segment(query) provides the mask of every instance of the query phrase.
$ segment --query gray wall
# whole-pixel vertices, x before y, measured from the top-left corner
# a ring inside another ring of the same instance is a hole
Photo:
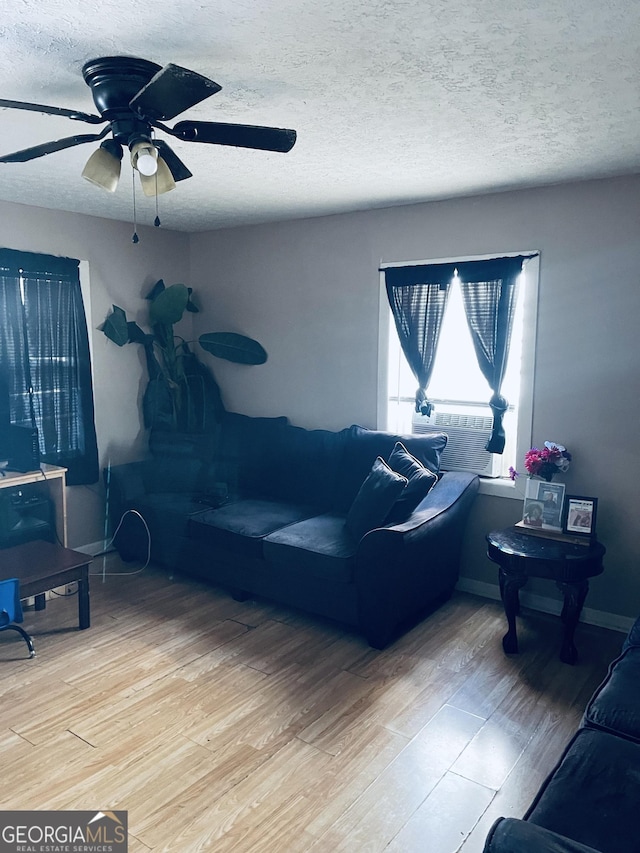
[[[569,492],[599,497],[598,533],[608,549],[605,575],[592,581],[589,608],[626,617],[637,616],[640,594],[636,516],[640,357],[637,328],[640,311],[640,177],[591,182],[191,235],[192,284],[201,292],[210,291],[216,314],[196,318],[197,326],[241,331],[260,339],[270,356],[263,368],[215,365],[228,408],[252,414],[288,414],[292,422],[307,427],[340,428],[351,423],[376,426],[380,263],[536,249],[541,251],[537,354],[534,399],[533,442],[562,441],[574,454],[574,464],[564,480]],[[485,558],[484,533],[519,519],[522,505],[510,499],[479,497],[464,545],[463,576],[477,584],[495,584],[495,567]],[[550,583],[531,584],[534,593],[554,597]]]

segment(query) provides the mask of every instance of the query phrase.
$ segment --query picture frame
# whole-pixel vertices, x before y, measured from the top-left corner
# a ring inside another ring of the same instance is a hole
[[[525,497],[523,509],[522,525],[528,528],[536,528],[541,531],[548,531],[552,533],[562,533],[563,509],[565,493],[565,485],[561,484],[535,480],[531,478],[527,480]]]
[[[543,505],[541,501],[533,498],[525,498],[523,509],[523,515],[522,522],[524,526],[542,530],[543,524]]]
[[[563,514],[562,531],[566,534],[592,540],[595,539],[598,498],[578,495],[566,495]]]
[[[561,532],[563,528],[563,516],[565,497],[565,485],[559,483],[539,482],[537,497],[543,506],[543,527]]]

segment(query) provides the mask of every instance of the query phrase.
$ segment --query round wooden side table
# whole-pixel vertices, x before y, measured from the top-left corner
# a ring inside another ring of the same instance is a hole
[[[499,586],[509,629],[503,639],[503,648],[506,654],[519,653],[516,626],[516,616],[519,610],[519,590],[526,584],[529,577],[543,578],[555,581],[565,598],[561,616],[564,629],[560,658],[564,663],[575,664],[577,660],[577,650],[574,644],[574,634],[589,587],[588,579],[603,573],[603,559],[606,549],[601,543],[577,544],[519,532],[514,527],[490,532],[486,537],[488,544],[487,556],[499,566]]]

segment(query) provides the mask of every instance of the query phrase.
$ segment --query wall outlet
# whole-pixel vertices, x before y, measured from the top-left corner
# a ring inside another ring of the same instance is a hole
[[[74,582],[66,585],[57,587],[53,590],[47,591],[45,594],[45,601],[54,600],[63,596],[75,594],[77,591],[77,583]]]

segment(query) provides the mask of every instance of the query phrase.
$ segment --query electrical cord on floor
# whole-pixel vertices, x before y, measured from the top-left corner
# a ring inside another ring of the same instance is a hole
[[[129,576],[139,574],[145,570],[150,563],[151,545],[151,535],[147,524],[143,516],[136,510],[131,509],[124,512],[112,537],[105,550],[94,555],[93,558],[101,556],[105,556],[111,553],[116,553],[117,549],[110,547],[114,541],[116,536],[122,525],[126,515],[130,513],[137,516],[142,522],[147,534],[147,557],[143,566],[135,571],[127,572],[89,572],[89,576]],[[52,589],[51,593],[58,597],[71,597],[78,594],[78,588],[71,592],[60,593]]]
[[[132,514],[138,517],[144,526],[147,536],[147,554],[145,562],[143,566],[135,571],[125,572],[108,572],[104,571],[98,572],[90,572],[89,574],[93,576],[102,576],[103,578],[107,576],[129,576],[138,574],[144,571],[149,565],[151,558],[151,536],[150,531],[145,519],[139,511],[130,508],[123,513],[115,530],[111,538],[104,551],[94,556],[102,556],[112,552],[117,549],[110,549],[127,515]]]

